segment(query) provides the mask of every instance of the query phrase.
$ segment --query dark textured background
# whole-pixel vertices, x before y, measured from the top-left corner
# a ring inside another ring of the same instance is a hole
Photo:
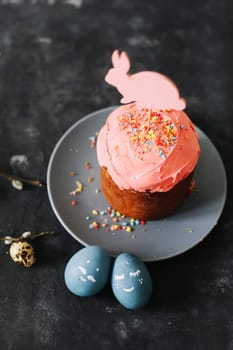
[[[36,189],[28,186],[21,192],[11,187],[7,180],[0,179],[0,231],[2,236],[9,234],[16,236],[25,231],[55,230],[58,234],[35,240],[34,244],[38,254],[38,262],[33,268],[26,269],[13,263],[7,253],[7,246],[0,242],[0,349],[18,350],[25,349],[103,349],[216,350],[233,350],[233,232],[232,181],[233,73],[233,8],[232,1],[206,0],[187,1],[145,0],[126,1],[122,0],[105,1],[89,0],[0,0],[0,169],[23,176],[45,179],[48,162],[55,143],[70,126],[86,114],[103,107],[118,104],[120,96],[115,90],[103,82],[104,76],[110,65],[110,56],[114,48],[129,51],[135,72],[142,69],[160,70],[176,81],[188,103],[187,111],[191,118],[212,140],[221,154],[228,176],[228,199],[222,216],[218,224],[204,241],[192,250],[169,260],[147,264],[154,279],[154,292],[150,304],[144,309],[137,311],[127,311],[113,297],[109,284],[100,295],[89,298],[79,298],[71,295],[65,287],[63,279],[64,267],[70,256],[82,246],[67,234],[55,218],[48,200],[46,188]]]

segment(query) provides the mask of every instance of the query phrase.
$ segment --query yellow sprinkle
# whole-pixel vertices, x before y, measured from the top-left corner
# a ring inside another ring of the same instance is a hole
[[[76,182],[77,187],[76,192],[82,192],[83,190],[83,186],[81,182],[77,181]]]

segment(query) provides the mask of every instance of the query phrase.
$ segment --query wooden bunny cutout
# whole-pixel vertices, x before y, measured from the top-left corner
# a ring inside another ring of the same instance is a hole
[[[130,60],[126,52],[120,52],[116,49],[112,55],[112,61],[113,67],[108,72],[105,78],[106,82],[116,87],[123,97],[121,100],[122,103],[128,103],[136,101],[139,107],[143,107],[159,109],[170,109],[183,110],[186,106],[185,100],[180,97],[179,91],[174,82],[164,75],[156,72],[148,71],[144,71],[131,75],[128,73],[130,68]]]

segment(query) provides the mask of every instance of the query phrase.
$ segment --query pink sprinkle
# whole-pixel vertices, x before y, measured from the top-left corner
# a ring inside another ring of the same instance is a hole
[[[92,170],[92,167],[90,163],[86,161],[85,164],[86,169],[90,170],[91,168]]]
[[[76,195],[76,191],[71,191],[70,194],[71,195],[73,196]]]

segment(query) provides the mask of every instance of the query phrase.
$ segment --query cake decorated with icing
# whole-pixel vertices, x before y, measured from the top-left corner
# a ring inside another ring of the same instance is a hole
[[[159,219],[173,213],[185,199],[192,183],[194,171],[198,161],[200,150],[197,133],[194,126],[188,116],[183,110],[186,106],[184,99],[180,97],[179,91],[175,84],[167,77],[159,73],[147,71],[129,75],[130,62],[127,53],[116,50],[112,56],[113,67],[107,74],[105,80],[112,85],[116,87],[123,96],[121,102],[126,104],[115,109],[108,117],[105,124],[100,131],[97,142],[97,156],[100,167],[101,188],[104,195],[113,208],[130,217],[148,220]]]

